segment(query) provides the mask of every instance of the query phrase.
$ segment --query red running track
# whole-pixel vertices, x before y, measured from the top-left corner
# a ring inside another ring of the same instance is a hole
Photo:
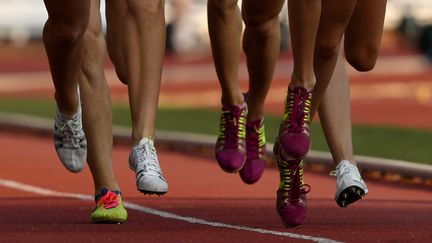
[[[429,242],[432,238],[432,194],[429,188],[418,188],[414,186],[368,181],[370,192],[366,199],[345,209],[339,208],[333,200],[335,182],[334,178],[325,175],[305,172],[306,181],[313,188],[308,195],[310,208],[306,224],[298,229],[288,229],[282,225],[275,210],[275,193],[278,182],[278,172],[273,168],[268,168],[263,177],[255,186],[244,185],[237,175],[223,173],[212,159],[193,157],[173,152],[161,151],[160,156],[162,166],[170,185],[170,191],[165,197],[150,197],[139,194],[135,189],[133,172],[129,171],[126,160],[130,149],[126,147],[115,147],[113,155],[115,169],[126,201],[137,209],[129,209],[129,221],[122,225],[91,225],[89,218],[93,205],[93,201],[53,196],[57,192],[93,194],[92,182],[88,167],[81,174],[72,174],[66,171],[58,161],[50,139],[25,135],[19,135],[2,132],[0,136],[1,151],[0,156],[0,242],[77,242],[81,240],[87,242],[115,241],[121,242],[308,242],[323,239],[348,242]],[[159,210],[188,218],[171,219],[156,215],[161,212],[154,210]],[[202,219],[204,224],[186,222],[186,220]],[[309,240],[302,240],[291,237],[316,237]],[[54,190],[43,196],[39,193],[47,193],[40,188]],[[10,184],[16,181],[23,184]]]

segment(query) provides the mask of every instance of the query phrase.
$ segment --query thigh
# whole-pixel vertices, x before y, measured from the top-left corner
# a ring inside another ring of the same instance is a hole
[[[285,0],[273,0],[269,1],[259,0],[242,0],[242,15],[244,20],[246,24],[249,23],[257,25],[265,22],[272,19],[276,16],[278,16],[283,7]]]
[[[346,55],[350,55],[350,53],[357,50],[360,51],[367,49],[365,48],[379,49],[383,28],[386,5],[387,0],[359,0],[355,8],[346,30],[345,37],[345,47]]]
[[[61,22],[65,22],[68,24],[82,24],[87,25],[89,17],[90,11],[90,0],[81,0],[77,1],[63,0],[44,0],[45,5],[48,12],[49,17],[50,21]]]
[[[122,42],[124,25],[125,17],[127,13],[127,2],[124,0],[106,0],[106,11],[107,31],[107,35],[108,41],[113,42],[113,47],[119,50],[115,52],[122,52],[123,45]]]
[[[333,47],[339,45],[342,37],[347,27],[352,14],[356,5],[357,0],[322,0],[322,6],[320,22],[316,41],[318,46]]]
[[[122,83],[127,84],[127,69],[126,64],[124,58],[124,45],[123,41],[124,33],[124,24],[127,12],[127,4],[126,0],[106,0],[106,11],[107,31],[106,35],[107,41],[107,47],[109,56],[114,64],[118,78]]]

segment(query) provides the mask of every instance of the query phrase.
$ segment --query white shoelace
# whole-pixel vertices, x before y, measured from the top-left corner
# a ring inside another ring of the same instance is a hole
[[[73,148],[78,148],[83,147],[83,143],[84,133],[82,126],[81,118],[81,114],[79,113],[72,119],[64,119],[61,115],[57,117],[56,121],[56,125],[58,133],[55,135],[63,142],[62,147]]]
[[[159,164],[158,159],[154,145],[150,143],[145,143],[141,145],[139,145],[135,148],[137,152],[136,151],[137,161],[138,159],[137,166],[137,171],[141,171],[148,175],[158,176],[162,176],[161,170]]]

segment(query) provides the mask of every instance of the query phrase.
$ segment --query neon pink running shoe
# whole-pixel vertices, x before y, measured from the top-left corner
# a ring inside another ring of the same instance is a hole
[[[247,184],[252,184],[258,181],[261,177],[264,171],[266,162],[266,153],[265,148],[266,142],[264,124],[264,120],[265,119],[261,118],[255,121],[247,121],[246,126],[246,161],[244,167],[240,171],[240,176],[243,182]]]
[[[310,123],[311,115],[310,117],[312,98],[312,91],[309,92],[305,89],[301,87],[292,88],[290,85],[285,103],[285,110],[283,120],[280,127],[279,134],[279,142],[281,155],[286,159],[303,159],[309,151],[311,145],[309,136],[310,130]]]
[[[310,186],[304,183],[303,168],[303,160],[293,160],[287,161],[276,155],[280,176],[280,184],[277,193],[277,199],[276,203],[277,211],[283,222],[288,227],[297,227],[303,225],[306,219],[308,209],[306,195],[310,190]]]
[[[215,150],[216,159],[221,168],[225,171],[231,173],[238,172],[244,165],[246,158],[245,140],[246,136],[246,123],[247,111],[248,113],[246,102],[241,107],[239,106],[231,105],[222,107],[222,111],[220,125],[220,133],[217,140]]]

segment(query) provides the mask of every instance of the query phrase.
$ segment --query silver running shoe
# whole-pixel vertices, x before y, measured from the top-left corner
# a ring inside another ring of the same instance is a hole
[[[368,192],[368,188],[362,178],[357,167],[346,160],[342,160],[337,166],[335,171],[333,171],[330,175],[337,177],[336,188],[336,192],[335,199],[337,203],[340,207],[346,207],[351,204],[359,200],[364,198]]]
[[[60,160],[65,167],[70,171],[76,173],[80,172],[84,167],[86,162],[87,150],[87,144],[82,124],[82,117],[81,106],[79,106],[78,111],[73,117],[69,117],[62,115],[57,108],[53,136],[55,148]]]
[[[144,138],[140,140],[139,144],[133,147],[129,157],[129,166],[136,174],[136,179],[137,189],[141,192],[145,194],[154,194],[161,195],[165,194],[168,190],[168,185],[160,167],[159,162],[153,140],[148,138]]]

